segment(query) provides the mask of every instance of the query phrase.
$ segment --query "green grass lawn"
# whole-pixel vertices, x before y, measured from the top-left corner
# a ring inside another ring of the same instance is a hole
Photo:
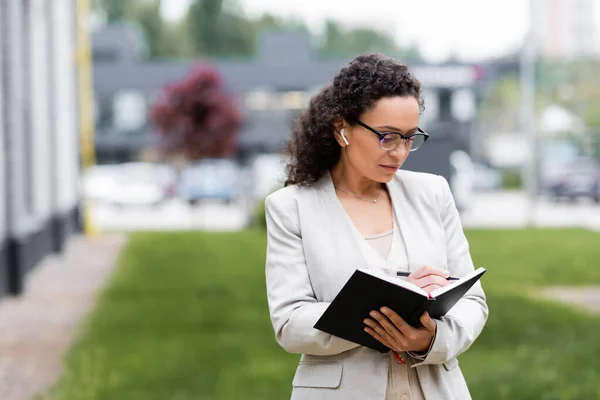
[[[268,315],[264,278],[265,238],[259,230],[231,234],[185,233],[134,234],[120,259],[119,268],[103,293],[97,308],[85,325],[82,336],[67,355],[65,374],[51,392],[52,400],[116,400],[251,399],[264,400],[289,398],[291,381],[299,356],[285,353],[275,342]],[[528,230],[522,231],[468,231],[475,264],[489,269],[483,280],[491,312],[487,327],[474,346],[459,359],[475,399],[600,399],[600,318],[593,318],[561,305],[533,299],[525,293],[537,285],[600,283],[600,235],[582,230]]]

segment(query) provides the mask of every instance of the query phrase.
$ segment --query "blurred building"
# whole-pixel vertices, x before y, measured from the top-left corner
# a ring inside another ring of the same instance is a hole
[[[49,253],[62,251],[66,236],[75,229],[77,223],[78,187],[77,179],[79,167],[78,147],[75,54],[75,0],[2,0],[0,10],[0,159],[0,235],[1,239],[0,260],[0,293],[19,293],[22,289],[24,275]]]
[[[278,152],[289,137],[293,121],[315,93],[334,76],[336,72],[350,58],[324,58],[320,56],[308,32],[266,31],[260,36],[256,57],[215,59],[207,60],[222,74],[229,89],[235,96],[245,116],[245,124],[241,133],[240,156],[243,160],[254,154]],[[164,84],[179,80],[190,70],[194,61],[144,60],[142,35],[133,26],[114,24],[103,27],[95,32],[93,37],[94,81],[96,101],[96,146],[99,162],[109,163],[135,160],[143,149],[153,145],[154,136],[152,126],[148,119],[148,107],[156,97]],[[413,157],[406,163],[407,168],[438,173],[448,177],[450,173],[448,159],[450,152],[457,148],[468,149],[474,123],[479,84],[484,81],[484,69],[474,65],[453,62],[440,65],[412,64],[408,68],[423,82],[426,111],[423,116],[422,125],[432,136],[418,157]]]
[[[545,0],[536,2],[537,11],[534,16],[534,22],[539,30],[540,51],[542,56],[556,58],[575,58],[600,55],[600,42],[598,38],[599,33],[596,26],[594,9],[599,3],[595,0]]]

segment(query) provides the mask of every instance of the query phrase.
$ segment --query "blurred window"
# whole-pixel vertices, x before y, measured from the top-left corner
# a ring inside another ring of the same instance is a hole
[[[288,109],[302,109],[306,107],[308,102],[307,93],[303,91],[290,91],[286,92],[281,92],[281,102],[279,103],[283,108]]]
[[[147,120],[147,109],[146,100],[143,94],[136,91],[129,90],[127,91],[121,91],[116,94],[113,99],[113,121],[115,130],[119,133],[126,134],[138,131],[145,127]]]
[[[246,94],[245,101],[246,107],[251,110],[297,110],[305,108],[308,104],[309,98],[307,92],[303,91],[290,91],[274,92],[266,90],[254,90]]]
[[[246,107],[251,110],[267,110],[273,108],[273,104],[275,103],[273,94],[271,92],[264,90],[255,90],[247,93],[245,100]]]

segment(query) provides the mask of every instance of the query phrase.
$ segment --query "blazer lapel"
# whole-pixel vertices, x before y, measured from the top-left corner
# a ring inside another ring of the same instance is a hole
[[[416,268],[411,261],[411,249],[413,245],[412,241],[412,237],[408,228],[410,225],[410,220],[412,213],[409,202],[408,202],[404,186],[397,175],[393,180],[386,184],[391,200],[396,220],[406,254],[408,269],[411,272]]]
[[[311,219],[320,232],[319,239],[320,254],[324,256],[323,262],[327,263],[328,267],[333,266],[337,274],[343,274],[348,279],[357,268],[368,268],[368,264],[362,253],[356,236],[353,232],[355,228],[338,198],[329,172],[327,172],[315,185],[314,203],[310,211],[313,215]],[[342,279],[340,290],[347,279]],[[322,251],[326,248],[330,251]],[[336,278],[340,280],[340,275]]]

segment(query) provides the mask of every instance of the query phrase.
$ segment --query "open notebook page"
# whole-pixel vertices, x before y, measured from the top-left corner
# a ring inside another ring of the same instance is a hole
[[[359,270],[365,273],[376,277],[389,282],[398,286],[400,286],[417,293],[422,295],[426,297],[430,297],[428,293],[416,285],[415,285],[404,279],[394,277],[390,276],[370,270],[361,268]]]

